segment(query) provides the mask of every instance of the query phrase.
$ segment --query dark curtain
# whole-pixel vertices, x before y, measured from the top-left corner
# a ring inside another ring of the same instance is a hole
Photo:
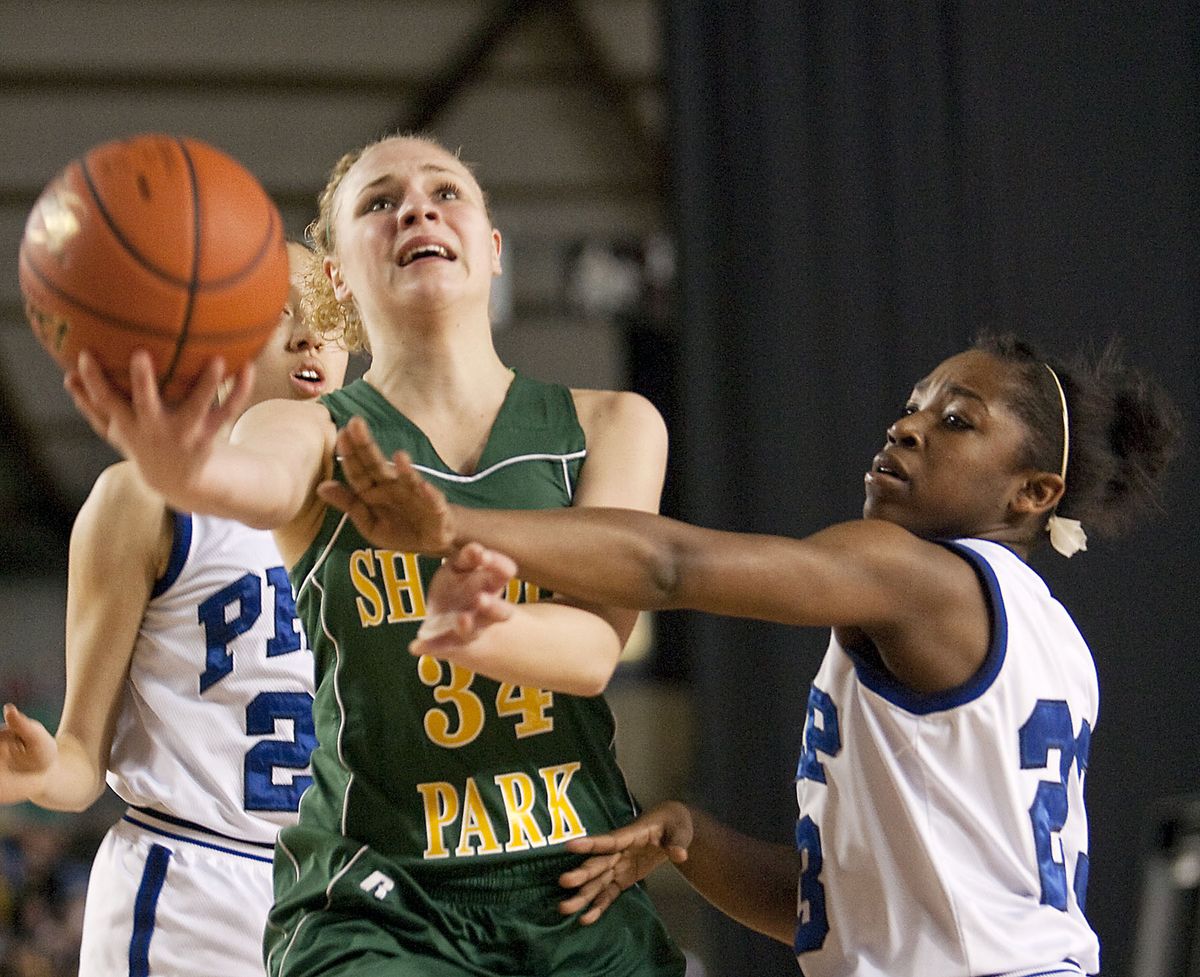
[[[1092,644],[1103,696],[1087,786],[1092,827],[1089,914],[1103,941],[1106,976],[1130,973],[1142,862],[1155,798],[1200,788],[1199,664],[1191,641],[1200,624],[1194,595],[1200,402],[1197,391],[1197,11],[1175,0],[1143,5],[1039,3],[958,4],[759,0],[726,3],[667,0],[665,13],[681,292],[673,444],[679,516],[720,528],[799,534],[860,514],[862,473],[915,380],[986,327],[1014,328],[1054,354],[1115,333],[1125,338],[1130,359],[1157,372],[1189,414],[1190,446],[1173,473],[1161,514],[1124,541],[1102,542],[1069,562],[1051,554],[1037,562]],[[807,691],[826,643],[824,635],[697,615],[686,626],[701,727],[694,789],[699,804],[749,833],[787,843],[796,814],[792,784]],[[795,975],[788,948],[744,931],[713,913],[711,955],[718,977]]]

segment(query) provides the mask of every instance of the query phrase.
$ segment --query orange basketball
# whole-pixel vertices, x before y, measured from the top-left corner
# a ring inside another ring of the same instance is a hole
[[[179,399],[209,360],[219,354],[232,372],[254,358],[277,325],[288,294],[288,259],[280,214],[255,177],[230,156],[197,139],[151,134],[101,144],[67,165],[44,189],[28,217],[19,252],[19,278],[27,315],[37,337],[64,370],[74,368],[80,350],[86,349],[97,359],[114,385],[129,393],[128,364],[131,353],[141,347],[151,354],[163,396],[168,401]]]

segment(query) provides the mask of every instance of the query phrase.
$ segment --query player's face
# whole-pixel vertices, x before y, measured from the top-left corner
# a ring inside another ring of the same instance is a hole
[[[344,177],[336,196],[333,221],[336,255],[327,263],[339,301],[353,296],[364,319],[369,324],[379,318],[402,321],[414,311],[433,310],[464,304],[486,310],[492,278],[500,272],[500,235],[491,225],[482,191],[470,172],[450,153],[424,140],[395,138],[369,148]]]
[[[981,351],[967,351],[943,362],[914,388],[901,417],[888,429],[885,445],[866,474],[864,517],[890,520],[925,538],[979,537],[1006,540],[1012,537],[1015,516],[1011,505],[1031,471],[1020,463],[1028,430],[1009,406],[1013,372],[1002,360]]]
[[[348,363],[348,352],[337,343],[326,341],[311,331],[303,313],[302,298],[305,274],[314,258],[302,245],[288,243],[290,285],[287,303],[276,329],[255,362],[256,372],[251,404],[275,398],[299,400],[312,399],[342,386]]]

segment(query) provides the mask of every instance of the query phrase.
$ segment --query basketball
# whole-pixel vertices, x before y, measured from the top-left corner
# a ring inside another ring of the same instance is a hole
[[[74,369],[79,352],[87,348],[116,387],[129,394],[128,360],[139,347],[150,352],[163,398],[170,403],[184,395],[207,362],[219,354],[233,372],[255,357],[277,325],[288,294],[288,259],[280,214],[256,178],[231,156],[197,139],[150,133],[97,145],[69,164],[46,185],[29,214],[19,250],[19,281],[27,316],[38,339],[64,370]]]

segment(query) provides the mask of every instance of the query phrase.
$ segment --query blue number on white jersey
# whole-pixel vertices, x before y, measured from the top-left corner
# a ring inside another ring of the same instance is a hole
[[[311,775],[296,773],[307,769],[310,755],[316,744],[311,694],[305,691],[287,692],[261,692],[246,707],[246,735],[275,737],[257,742],[246,754],[244,764],[244,806],[247,811],[296,811],[302,794],[312,780]],[[199,685],[202,694],[233,671],[233,655],[229,646],[234,639],[250,630],[262,614],[262,579],[248,572],[199,603],[197,615],[205,633],[206,659]],[[299,651],[302,643],[291,584],[283,567],[277,566],[266,569],[266,582],[274,594],[272,636],[264,643],[267,658]],[[293,771],[284,782],[275,782],[278,770]],[[290,722],[290,731],[279,731],[278,721]]]
[[[1019,731],[1021,763],[1023,769],[1046,768],[1051,750],[1059,751],[1058,780],[1040,780],[1029,814],[1032,825],[1042,890],[1041,902],[1063,911],[1068,909],[1067,872],[1056,837],[1066,823],[1068,812],[1067,781],[1073,764],[1078,763],[1081,777],[1086,768],[1090,742],[1090,728],[1085,719],[1076,741],[1070,709],[1064,700],[1039,700],[1029,718]],[[1073,888],[1078,902],[1083,905],[1087,879],[1086,856],[1077,864]]]
[[[820,830],[810,816],[805,815],[796,823],[795,840],[802,859],[802,868],[798,883],[798,910],[793,949],[798,954],[821,948],[829,931],[825,900],[825,890],[820,878],[823,865]],[[838,755],[842,748],[837,705],[827,693],[813,684],[810,688],[802,751],[797,770],[797,780],[807,779],[826,784],[826,773],[818,754],[833,757]]]
[[[307,769],[316,740],[312,709],[313,698],[308,692],[263,692],[256,696],[246,709],[246,731],[250,736],[278,733],[277,721],[283,720],[292,722],[292,735],[290,739],[272,739],[259,742],[247,752],[244,767],[244,796],[246,809],[260,811],[297,811],[301,795],[312,782],[311,775],[292,775],[287,783],[275,783],[274,772],[278,769],[297,771]]]
[[[798,912],[793,948],[796,955],[822,948],[829,931],[825,900],[825,889],[820,880],[823,863],[820,830],[810,816],[806,815],[796,823],[795,840],[802,859],[802,867],[798,882]]]
[[[824,768],[817,756],[819,752],[831,757],[836,756],[841,750],[841,739],[836,705],[827,693],[813,685],[810,690],[807,706],[807,716],[803,739],[803,750],[798,764],[797,779],[808,779],[823,783],[827,782]]]

